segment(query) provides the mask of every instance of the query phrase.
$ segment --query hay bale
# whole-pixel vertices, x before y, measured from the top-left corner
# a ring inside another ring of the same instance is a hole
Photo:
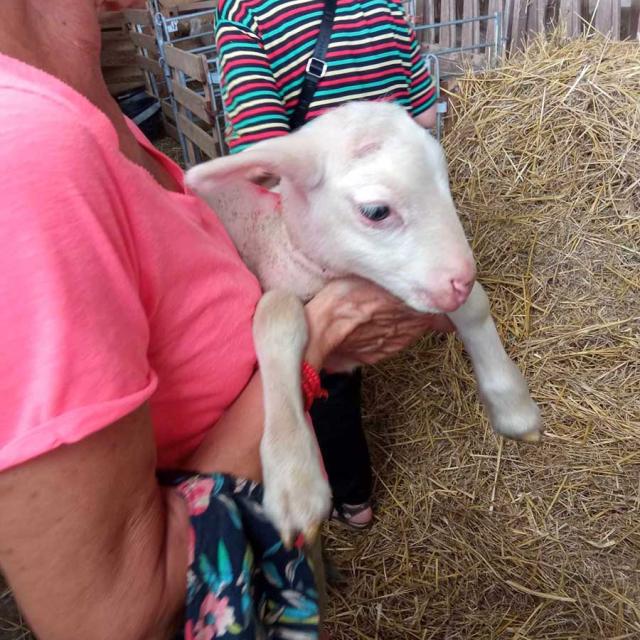
[[[455,120],[446,138],[453,193],[469,232],[503,341],[527,376],[533,395],[542,407],[547,433],[539,447],[501,440],[492,433],[477,401],[474,380],[460,344],[451,337],[430,337],[405,355],[368,372],[367,416],[377,478],[378,517],[372,533],[359,537],[331,528],[328,545],[349,583],[333,592],[332,629],[335,639],[587,639],[640,638],[640,45],[594,37],[565,42],[555,35],[550,42],[540,41],[500,69],[462,79],[454,103]]]

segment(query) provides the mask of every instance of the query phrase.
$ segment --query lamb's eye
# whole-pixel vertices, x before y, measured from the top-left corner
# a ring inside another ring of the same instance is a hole
[[[391,211],[387,205],[381,204],[367,204],[365,205],[360,205],[360,211],[363,216],[372,221],[377,222],[383,220],[389,216]]]

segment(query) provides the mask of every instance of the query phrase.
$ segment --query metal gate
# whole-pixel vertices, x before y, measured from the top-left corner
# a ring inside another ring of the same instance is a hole
[[[198,141],[203,139],[197,131],[185,122],[185,118],[195,126],[211,124],[216,154],[223,155],[228,152],[224,139],[225,119],[215,41],[214,23],[216,10],[213,3],[202,3],[203,5],[210,4],[210,8],[172,15],[168,15],[162,11],[159,0],[149,0],[149,8],[153,15],[156,36],[160,53],[160,59],[168,89],[168,93],[176,123],[179,141],[182,149],[184,160],[187,166],[206,160],[212,153],[204,153]],[[202,86],[192,86],[198,82],[183,68],[172,67],[167,63],[167,47],[175,47],[182,52],[196,56],[204,56],[206,63],[205,75],[197,79],[203,81]],[[207,100],[212,121],[204,120],[188,108],[182,108],[175,94],[181,90],[195,91]],[[192,133],[197,134],[194,142]]]
[[[412,22],[423,53],[429,66],[436,89],[437,103],[437,112],[435,134],[439,140],[443,133],[443,120],[447,110],[447,104],[442,95],[442,83],[463,73],[468,69],[480,70],[495,66],[503,56],[504,49],[503,16],[500,11],[485,15],[440,21],[429,24],[417,22],[416,11],[416,0],[412,0],[404,3],[409,18]]]

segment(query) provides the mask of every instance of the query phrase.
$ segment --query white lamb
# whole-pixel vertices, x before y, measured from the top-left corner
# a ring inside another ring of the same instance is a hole
[[[265,489],[264,507],[287,541],[298,531],[312,533],[330,510],[331,492],[322,472],[313,437],[307,425],[300,390],[300,367],[308,335],[303,306],[329,279],[355,275],[371,280],[420,312],[445,312],[454,324],[474,367],[481,397],[495,431],[507,437],[531,441],[538,440],[542,429],[539,411],[520,372],[504,351],[491,317],[486,293],[476,280],[473,257],[456,212],[449,189],[446,163],[441,146],[400,107],[389,103],[353,102],[322,115],[293,134],[259,143],[238,155],[216,159],[191,169],[186,182],[211,205],[227,229],[243,259],[267,291],[259,303],[254,320],[254,337],[264,388],[265,423],[261,449]],[[256,187],[250,180],[263,173],[280,177],[280,195]]]

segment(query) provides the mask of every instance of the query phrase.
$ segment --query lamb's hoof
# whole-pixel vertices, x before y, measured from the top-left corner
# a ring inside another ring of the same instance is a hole
[[[487,405],[491,423],[495,432],[509,439],[532,443],[540,442],[543,434],[543,428],[539,408],[526,393],[526,397],[515,398],[511,396],[506,401],[498,402],[495,397]]]
[[[543,433],[542,431],[536,431],[538,432],[533,432],[525,434],[520,438],[523,441],[529,443],[536,443],[541,441]]]
[[[321,525],[328,517],[332,502],[331,490],[322,472],[317,458],[305,464],[301,456],[294,462],[293,455],[288,454],[289,460],[278,459],[278,464],[265,463],[265,457],[263,452],[264,497],[263,504],[265,511],[279,532],[286,547],[290,548],[294,543],[298,535],[302,533],[306,542],[311,543],[317,538]]]

